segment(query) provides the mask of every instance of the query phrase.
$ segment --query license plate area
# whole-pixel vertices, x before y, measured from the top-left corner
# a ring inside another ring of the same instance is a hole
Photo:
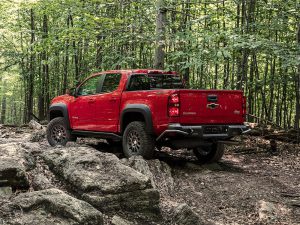
[[[227,133],[228,129],[227,126],[205,126],[203,130],[203,133],[206,134],[222,134]]]

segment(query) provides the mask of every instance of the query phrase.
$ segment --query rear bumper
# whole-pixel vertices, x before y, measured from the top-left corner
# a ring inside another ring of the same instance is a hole
[[[175,137],[179,136],[191,138],[196,137],[194,138],[209,139],[225,139],[233,137],[239,135],[244,134],[250,131],[249,127],[245,125],[210,125],[188,126],[184,126],[178,123],[174,124],[169,124],[168,129],[163,132],[156,140],[158,141],[164,138],[171,137]]]

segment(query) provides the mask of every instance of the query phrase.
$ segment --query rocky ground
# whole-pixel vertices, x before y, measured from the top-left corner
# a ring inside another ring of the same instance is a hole
[[[174,151],[167,149],[156,153],[155,159],[146,161],[140,157],[125,159],[117,146],[110,146],[104,140],[88,139],[80,139],[75,143],[69,143],[67,147],[51,148],[44,139],[44,127],[13,127],[1,126],[0,131],[0,224],[31,224],[113,224],[117,225],[142,224],[176,224],[180,225],[211,224],[300,224],[300,145],[277,142],[277,153],[270,153],[269,141],[257,136],[244,136],[240,145],[226,147],[226,153],[221,162],[208,165],[199,165],[192,153],[186,150]]]

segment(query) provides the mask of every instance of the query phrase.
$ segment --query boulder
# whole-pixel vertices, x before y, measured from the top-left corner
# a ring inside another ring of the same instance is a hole
[[[0,147],[0,186],[9,186],[13,188],[14,189],[18,188],[22,189],[26,189],[30,186],[29,185],[28,179],[26,174],[26,170],[31,168],[30,167],[27,162],[25,157],[30,158],[28,154],[26,155],[23,149],[21,148],[16,144],[1,144]]]
[[[118,158],[114,155],[109,153],[103,153],[89,147],[69,147],[67,148],[52,148],[46,151],[42,156],[50,169],[63,178],[66,182],[70,184],[76,193],[80,195],[83,199],[102,211],[119,210],[123,210],[155,215],[159,215],[159,193],[153,189],[150,181],[147,177],[133,169],[122,164]]]
[[[12,188],[10,187],[0,187],[0,198],[6,197],[10,197],[12,194]]]
[[[29,186],[29,184],[25,170],[25,167],[18,162],[17,160],[13,159],[9,159],[1,158],[0,161],[0,186],[9,186],[15,189],[18,188],[23,189],[27,189]]]
[[[174,209],[173,213],[172,224],[185,225],[211,225],[213,224],[202,220],[197,213],[194,212],[188,205],[184,204],[180,204]]]
[[[157,159],[153,160],[146,160],[142,158],[144,157],[139,156],[135,156],[128,159],[122,159],[123,164],[128,166],[134,169],[148,177],[151,181],[152,186],[157,189],[162,193],[166,194],[171,195],[174,193],[174,182],[171,169],[168,164]]]
[[[35,225],[46,224],[56,224],[85,225],[103,225],[103,214],[94,208],[89,204],[85,202],[72,197],[57,189],[49,189],[47,190],[25,193],[18,196],[8,205],[3,207],[9,208],[13,211],[13,215],[8,218],[9,224]]]
[[[30,136],[29,140],[32,142],[39,142],[44,140],[46,136],[46,130],[44,129],[39,129],[41,130],[37,130],[33,132]]]
[[[172,170],[170,166],[166,163],[157,159],[153,160],[149,160],[148,163],[149,166],[154,178],[154,182],[156,187],[160,190],[160,192],[164,193],[164,195],[168,195],[172,196],[174,193],[174,180],[172,174]]]
[[[113,217],[111,223],[113,225],[132,225],[134,224],[116,215],[114,216]]]
[[[37,175],[33,177],[32,182],[31,184],[34,190],[43,190],[47,189],[52,188],[54,187],[47,177],[45,175],[41,174],[37,174]]]
[[[125,158],[120,161],[125,165],[128,166],[141,173],[150,179],[151,183],[154,188],[156,187],[156,185],[154,181],[154,177],[151,171],[147,161],[142,158],[144,157],[140,156],[134,156],[130,158],[129,159]]]
[[[20,146],[25,149],[33,155],[37,155],[43,152],[44,150],[44,148],[39,145],[41,144],[34,142],[36,143],[30,142],[22,142]]]
[[[41,124],[34,120],[31,120],[28,124],[29,128],[36,130],[42,130],[43,128],[43,126]]]

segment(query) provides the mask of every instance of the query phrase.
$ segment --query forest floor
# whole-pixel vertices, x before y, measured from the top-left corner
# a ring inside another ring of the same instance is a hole
[[[155,159],[148,162],[150,168],[152,163],[162,163],[170,169],[170,173],[161,174],[153,172],[151,176],[160,195],[160,207],[163,219],[149,224],[192,224],[192,222],[174,222],[174,208],[181,204],[185,204],[206,224],[300,224],[300,145],[277,142],[277,152],[272,154],[269,150],[269,141],[260,137],[248,136],[243,136],[241,145],[227,146],[223,159],[218,163],[203,165],[198,164],[195,157],[191,152],[186,150],[172,151],[168,148],[156,153]],[[0,144],[15,143],[27,149],[37,152],[46,151],[50,148],[44,138],[33,140],[32,135],[33,131],[28,128],[21,128],[1,127],[0,132]],[[62,180],[50,173],[41,160],[36,160],[34,172],[28,172],[30,186],[27,192],[35,191],[34,176],[41,173],[48,178],[54,187],[68,192]],[[119,148],[110,146],[103,141],[92,139],[79,139],[76,144],[71,143],[70,146],[90,146],[100,152],[109,152],[123,158]],[[104,219],[105,224],[111,224],[109,216]],[[23,191],[17,191],[9,199],[13,198]],[[130,217],[125,213],[122,215],[130,221]],[[0,209],[0,225],[1,223],[1,207]],[[126,163],[124,158],[120,160]]]

